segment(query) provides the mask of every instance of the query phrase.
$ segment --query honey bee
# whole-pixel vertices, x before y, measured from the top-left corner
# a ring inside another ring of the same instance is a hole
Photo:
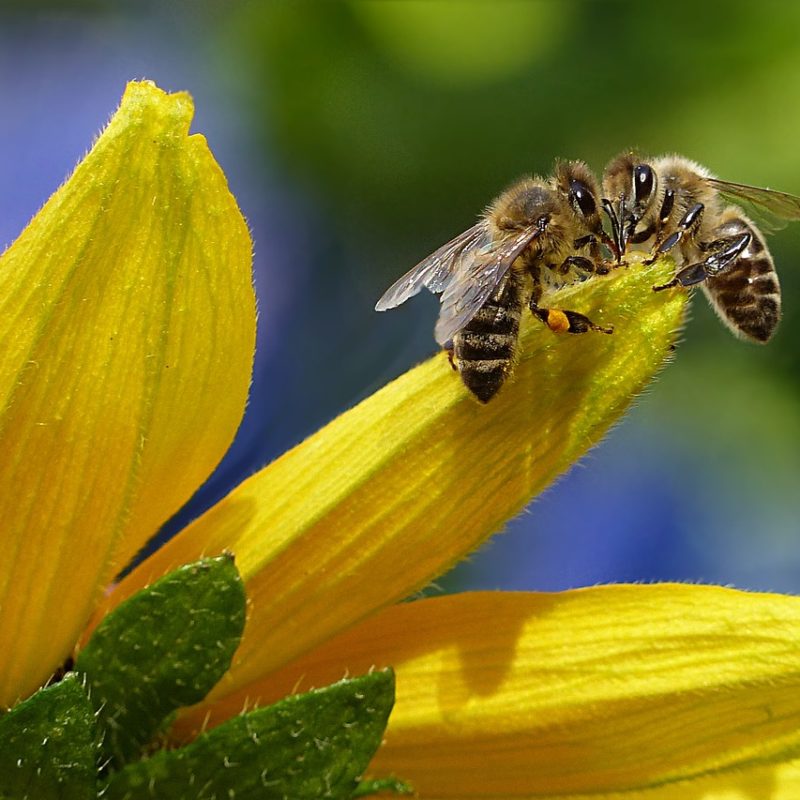
[[[601,246],[616,247],[601,225],[598,183],[583,161],[557,162],[553,178],[527,177],[508,188],[491,204],[477,223],[429,255],[390,287],[375,305],[378,312],[396,307],[419,292],[422,286],[441,295],[441,306],[434,337],[449,353],[452,364],[471,393],[484,404],[492,399],[514,369],[522,310],[526,304],[532,313],[553,331],[577,334],[593,331],[612,333],[612,328],[601,327],[579,312],[544,307],[539,304],[546,286],[574,277],[608,273],[608,268],[601,255]]]
[[[653,288],[659,291],[675,286],[700,285],[718,315],[734,334],[763,344],[772,337],[781,317],[781,298],[778,277],[763,234],[756,225],[738,206],[744,204],[783,220],[800,220],[800,198],[786,193],[724,181],[714,177],[701,165],[674,154],[649,160],[625,152],[611,161],[605,170],[603,179],[604,205],[611,219],[616,253],[624,253],[629,245],[645,245],[650,248],[651,260],[676,248],[680,255],[680,268],[669,283]]]

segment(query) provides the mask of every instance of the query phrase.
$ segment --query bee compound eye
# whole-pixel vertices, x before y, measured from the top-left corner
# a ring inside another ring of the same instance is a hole
[[[584,217],[589,217],[594,216],[597,212],[597,206],[593,194],[587,185],[577,179],[570,182],[570,197],[574,205],[576,205]]]
[[[654,190],[655,180],[654,172],[649,165],[643,164],[635,167],[634,172],[634,197],[637,204],[648,201]]]

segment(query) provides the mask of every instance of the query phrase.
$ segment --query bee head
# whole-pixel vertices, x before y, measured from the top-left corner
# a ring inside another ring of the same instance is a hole
[[[585,163],[580,161],[557,162],[555,169],[554,180],[556,188],[567,201],[576,219],[585,230],[596,235],[602,231],[602,224],[600,214],[598,185],[594,176]]]
[[[643,163],[636,165],[633,170],[633,208],[634,212],[639,211],[638,217],[640,220],[645,208],[650,204],[655,192],[657,182],[655,173],[653,169],[649,164]]]
[[[612,160],[605,169],[603,179],[604,208],[610,220],[619,253],[624,253],[630,240],[634,235],[638,224],[651,208],[656,195],[658,182],[656,173],[653,167],[634,153],[624,153]]]
[[[590,224],[598,215],[598,207],[593,193],[590,187],[585,183],[577,178],[570,181],[568,194],[570,202],[575,212],[579,214]]]

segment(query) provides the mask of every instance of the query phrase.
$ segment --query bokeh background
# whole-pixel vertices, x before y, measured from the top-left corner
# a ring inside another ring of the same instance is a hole
[[[0,247],[8,244],[72,168],[105,123],[130,78],[151,78],[167,90],[188,89],[197,103],[195,130],[205,132],[252,227],[261,317],[252,397],[239,437],[217,472],[163,535],[197,514],[248,475],[434,350],[435,298],[422,296],[391,314],[374,314],[373,303],[390,282],[445,240],[471,224],[476,214],[506,184],[524,174],[549,171],[556,157],[584,158],[597,170],[618,151],[633,146],[651,154],[678,150],[729,179],[800,193],[800,5],[781,2],[672,3],[379,0],[375,2],[80,2],[0,2]],[[699,295],[676,360],[606,441],[476,555],[443,578],[432,591],[471,588],[558,589],[602,582],[669,580],[715,582],[762,590],[800,591],[800,223],[769,238],[783,284],[785,316],[776,339],[765,348],[738,342],[718,323]]]

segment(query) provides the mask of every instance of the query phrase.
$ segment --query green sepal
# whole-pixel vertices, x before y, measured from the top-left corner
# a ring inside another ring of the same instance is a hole
[[[104,800],[126,800],[155,797],[173,800],[212,800],[231,796],[239,800],[315,800],[319,798],[348,800],[356,790],[360,778],[381,742],[394,700],[394,673],[388,670],[340,682],[325,688],[287,698],[272,706],[252,711],[232,719],[178,750],[159,751],[149,759],[128,766],[111,776],[103,796]]]
[[[381,794],[400,795],[414,795],[414,790],[412,786],[404,782],[394,778],[383,778],[381,779],[368,779],[360,782],[356,789],[351,796],[352,800],[359,798],[370,797]]]
[[[69,673],[58,683],[40,690],[0,718],[0,800],[93,800],[97,797],[96,738],[94,711],[78,677]]]
[[[75,669],[85,677],[101,731],[103,759],[116,769],[139,757],[175,709],[201,701],[227,670],[241,637],[245,619],[245,594],[241,579],[231,556],[226,556],[201,560],[170,573],[125,601],[102,621],[77,659]]]

